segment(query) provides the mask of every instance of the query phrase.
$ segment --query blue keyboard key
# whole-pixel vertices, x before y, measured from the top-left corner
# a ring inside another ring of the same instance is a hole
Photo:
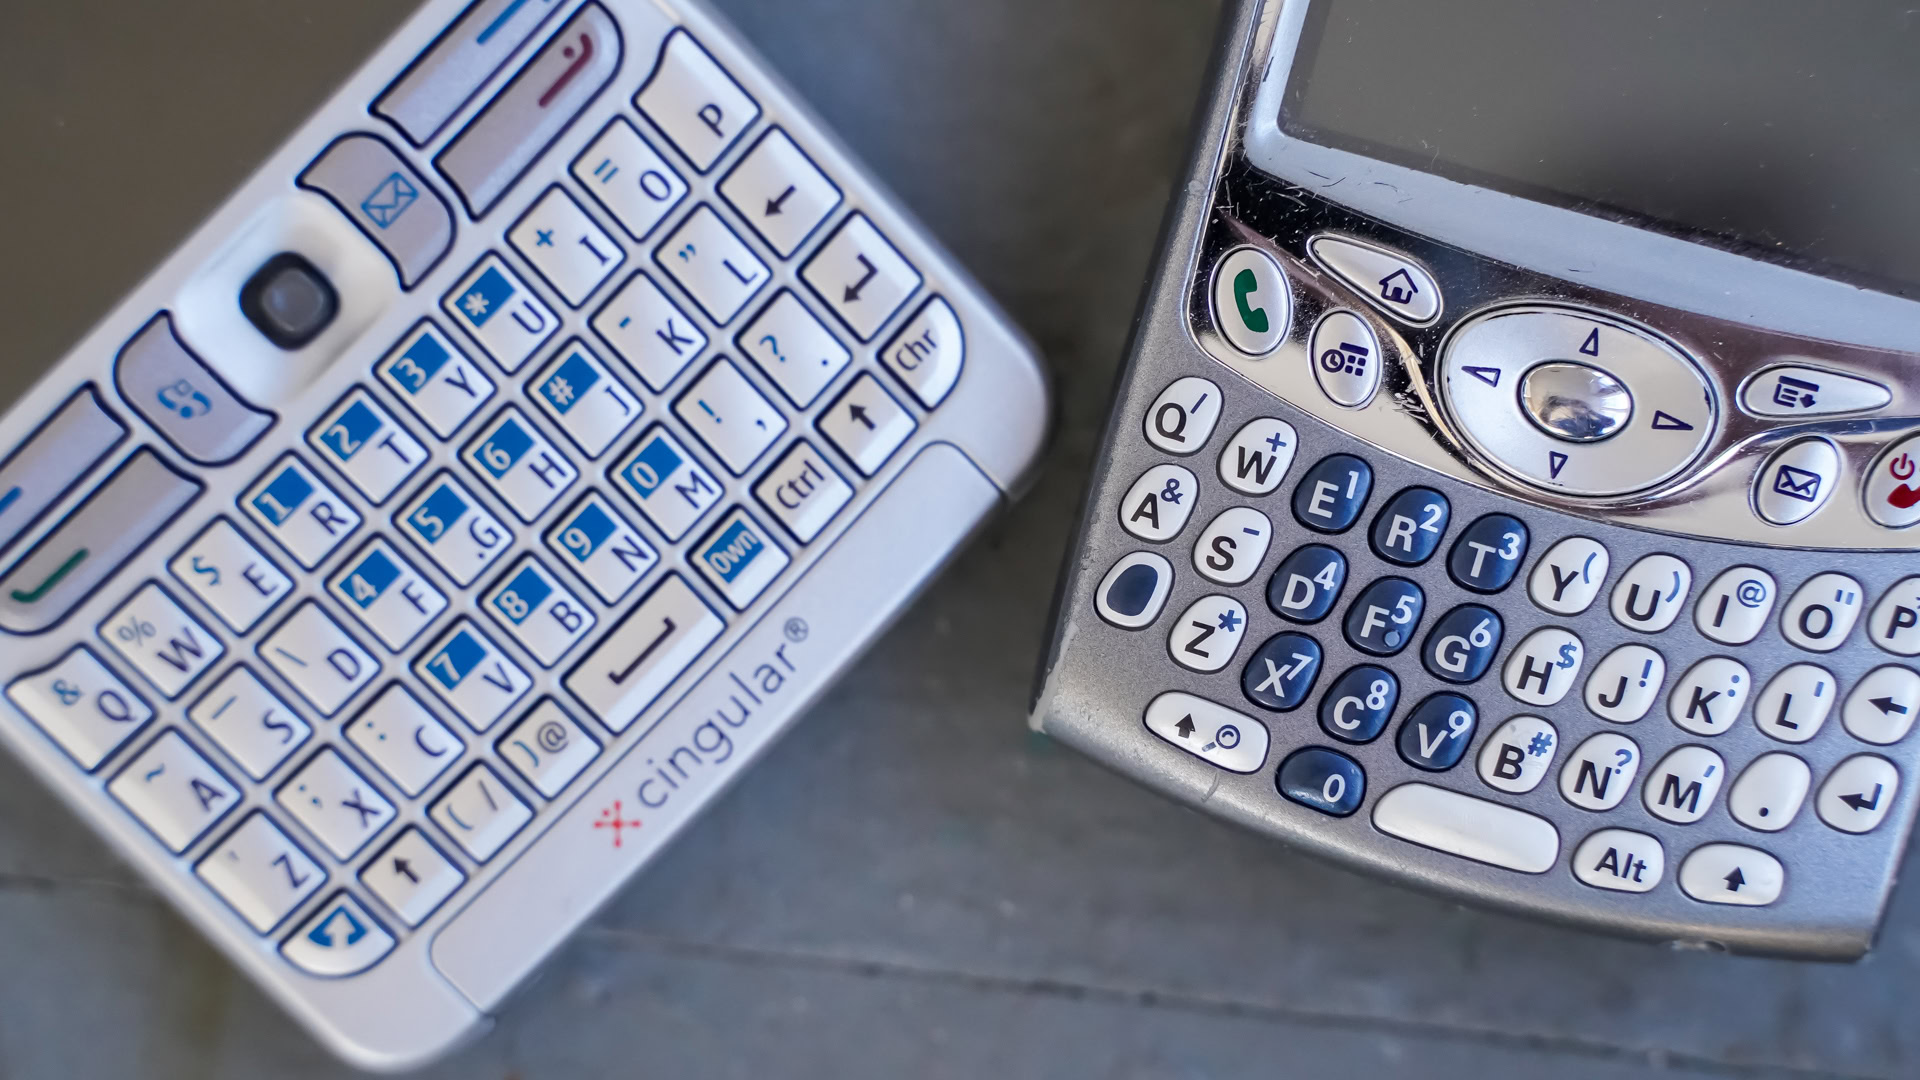
[[[1471,742],[1477,723],[1477,708],[1470,699],[1454,693],[1437,693],[1423,700],[1403,721],[1397,739],[1397,747],[1403,760],[1413,767],[1428,771],[1444,771],[1453,767],[1461,760]]]
[[[1278,790],[1287,799],[1332,816],[1343,817],[1353,814],[1359,807],[1365,794],[1365,775],[1359,764],[1350,757],[1327,748],[1309,747],[1295,751],[1283,762],[1276,776]]]
[[[600,381],[600,376],[591,363],[576,350],[540,387],[540,393],[560,414],[565,415]]]

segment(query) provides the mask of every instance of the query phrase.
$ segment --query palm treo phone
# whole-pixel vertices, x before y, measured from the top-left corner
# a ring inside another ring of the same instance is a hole
[[[339,1055],[368,1068],[416,1066],[482,1030],[512,990],[803,712],[992,512],[1028,481],[1049,406],[1032,345],[734,33],[696,0],[431,0],[190,239],[0,418],[0,737],[218,947]]]
[[[1664,941],[1806,957],[1851,958],[1869,949],[1912,826],[1920,692],[1920,213],[1907,190],[1919,169],[1920,82],[1911,73],[1920,23],[1898,5],[1689,2],[1574,5],[1495,0],[1463,8],[1404,0],[1246,0],[1231,7],[1206,120],[1138,325],[1061,599],[1032,724],[1124,773],[1211,813],[1336,859],[1446,894],[1561,922]]]

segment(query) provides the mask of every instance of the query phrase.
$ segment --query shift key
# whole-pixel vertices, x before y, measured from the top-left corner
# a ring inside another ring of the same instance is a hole
[[[22,635],[40,633],[56,625],[191,503],[203,490],[200,483],[173,470],[151,451],[143,448],[128,459],[62,523],[46,536],[0,580],[0,630]]]

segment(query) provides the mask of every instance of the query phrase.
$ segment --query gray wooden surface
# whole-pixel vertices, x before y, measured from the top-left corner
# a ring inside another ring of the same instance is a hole
[[[885,1077],[1373,1077],[1912,1076],[1920,1035],[1909,1004],[1920,983],[1920,898],[1902,889],[1878,953],[1855,967],[1823,967],[1658,951],[1461,909],[1311,861],[1168,804],[1027,733],[1022,720],[1050,593],[1213,34],[1214,6],[1198,0],[719,0],[754,41],[1040,340],[1057,375],[1062,425],[1045,478],[743,784],[510,1005],[496,1033],[428,1075],[450,1077],[680,1076]],[[404,13],[388,0],[171,0],[164,4],[67,0],[8,5],[0,40],[0,397],[27,359],[57,354],[226,192]],[[10,759],[0,754],[0,1078],[319,1077],[345,1073],[186,928]]]

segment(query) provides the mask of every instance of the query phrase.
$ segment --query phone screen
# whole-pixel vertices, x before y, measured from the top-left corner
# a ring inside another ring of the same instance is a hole
[[[1419,0],[1315,0],[1309,12],[1283,105],[1282,127],[1293,136],[1501,191],[1807,268],[1905,297],[1920,291],[1920,7],[1880,0],[1550,0],[1483,0],[1461,5]]]

